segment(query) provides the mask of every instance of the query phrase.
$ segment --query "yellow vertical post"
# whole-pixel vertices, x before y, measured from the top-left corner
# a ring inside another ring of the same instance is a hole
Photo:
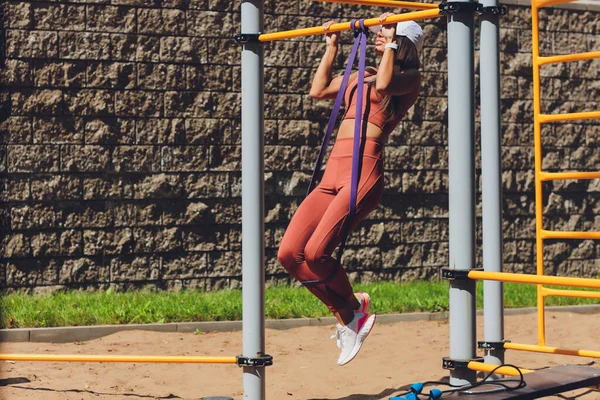
[[[541,128],[540,115],[541,111],[540,92],[539,33],[539,18],[538,13],[539,9],[536,3],[536,0],[532,0],[532,45],[533,79],[534,121],[535,192],[536,210],[536,271],[538,275],[544,275],[543,240],[541,233],[543,225],[543,207],[542,184],[541,174],[542,169]],[[545,317],[543,289],[543,285],[537,285],[537,302],[538,324],[538,345],[545,346]]]

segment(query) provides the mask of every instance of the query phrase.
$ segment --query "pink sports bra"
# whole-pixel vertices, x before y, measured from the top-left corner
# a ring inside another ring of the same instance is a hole
[[[383,103],[384,97],[376,91],[374,85],[365,82],[365,86],[363,92],[362,113],[363,117],[369,122],[380,128],[387,135],[394,129],[401,120],[401,116],[389,120],[389,114]],[[356,95],[358,83],[358,77],[348,84],[344,96],[346,110],[342,120],[356,118]]]

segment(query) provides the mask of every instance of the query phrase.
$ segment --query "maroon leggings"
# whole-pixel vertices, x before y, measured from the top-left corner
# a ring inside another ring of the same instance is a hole
[[[307,285],[308,289],[326,305],[333,312],[350,307],[354,300],[353,291],[347,275],[343,268],[332,255],[335,248],[341,243],[349,208],[353,138],[336,140],[320,183],[301,204],[292,219],[284,235],[279,249],[278,260],[293,277],[302,282],[327,280],[327,282],[315,285]],[[379,140],[368,138],[361,143],[363,148],[360,169],[360,178],[358,188],[356,213],[351,219],[350,231],[354,230],[361,220],[376,208],[380,201],[384,187],[383,166],[383,145]]]

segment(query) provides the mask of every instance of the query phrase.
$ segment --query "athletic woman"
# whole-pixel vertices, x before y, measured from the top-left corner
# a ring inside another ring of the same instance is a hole
[[[374,324],[376,316],[369,313],[370,297],[365,293],[354,293],[346,273],[339,261],[332,256],[334,250],[341,242],[345,233],[352,231],[379,204],[384,188],[383,163],[383,150],[387,137],[399,123],[408,110],[416,101],[421,83],[418,54],[423,45],[423,33],[419,25],[412,21],[374,27],[371,31],[377,32],[374,51],[381,57],[378,68],[366,67],[363,93],[360,172],[355,212],[347,226],[349,210],[354,128],[358,79],[356,71],[350,76],[344,97],[346,110],[338,130],[336,140],[320,183],[301,204],[292,219],[284,235],[279,249],[278,260],[291,275],[302,283],[327,306],[337,319],[337,344],[341,351],[338,361],[338,365],[344,365],[355,357]],[[342,77],[332,78],[333,65],[338,51],[339,33],[331,32],[325,34],[326,50],[313,79],[310,96],[316,99],[335,99],[340,89]],[[392,13],[383,13],[379,18],[382,23]],[[329,21],[322,26],[327,31],[334,21]]]

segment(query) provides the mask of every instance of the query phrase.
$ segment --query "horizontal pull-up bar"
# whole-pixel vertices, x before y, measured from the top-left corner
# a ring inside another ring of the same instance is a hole
[[[595,358],[600,358],[600,351],[580,350],[562,349],[554,347],[534,345],[522,344],[515,343],[511,342],[507,342],[503,344],[505,349],[525,351],[552,354],[575,356]]]
[[[600,118],[600,112],[593,111],[595,112],[566,113],[564,114],[540,114],[539,119],[540,123],[545,123],[565,121],[572,120],[579,120]]]
[[[119,362],[126,363],[195,363],[218,364],[237,364],[237,357],[233,356],[140,356],[118,355],[67,355],[45,354],[0,354],[0,360],[13,361],[30,361],[53,362],[100,362],[115,363]]]
[[[532,2],[535,7],[539,8],[562,4],[569,3],[576,1],[577,0],[533,0]]]
[[[420,10],[438,8],[438,4],[426,3],[411,2],[405,1],[383,0],[312,0],[318,2],[326,2],[347,4],[356,5],[362,5],[380,7],[394,7],[408,9]]]
[[[540,289],[541,296],[546,297],[562,297],[579,298],[583,298],[600,299],[600,292],[594,291],[567,290],[561,289],[557,289],[547,288],[542,286]]]
[[[266,42],[291,38],[324,34],[327,32],[337,32],[346,31],[351,29],[351,22],[340,23],[332,24],[326,32],[322,26],[307,28],[278,32],[261,34],[257,39],[261,42]],[[381,22],[378,18],[365,19],[363,24],[367,27],[413,20],[413,21],[439,17],[440,15],[439,10],[436,6],[436,9],[426,10],[394,15],[387,17],[385,21]],[[356,22],[355,28],[359,27],[358,22]]]
[[[595,288],[600,289],[600,279],[592,279],[568,277],[564,277],[537,275],[511,273],[493,272],[479,271],[473,270],[468,272],[468,278],[475,280],[488,280],[504,282],[539,284],[574,287]]]
[[[540,180],[544,181],[559,180],[574,179],[583,180],[592,179],[596,179],[600,178],[600,171],[586,172],[582,172],[573,171],[569,172],[541,172],[539,175]]]
[[[594,52],[576,53],[572,54],[555,56],[543,56],[537,57],[538,63],[540,65],[565,62],[582,61],[593,59],[600,58],[600,51],[596,51]]]
[[[534,372],[533,370],[528,369],[505,366],[500,367],[497,365],[485,363],[474,361],[470,361],[467,366],[468,369],[475,371],[485,372],[489,373],[493,371],[496,374],[511,376],[520,376],[519,371],[523,374]]]
[[[540,230],[539,235],[542,240],[553,239],[600,239],[600,232],[594,231],[581,232],[577,231],[558,231],[544,230]]]

